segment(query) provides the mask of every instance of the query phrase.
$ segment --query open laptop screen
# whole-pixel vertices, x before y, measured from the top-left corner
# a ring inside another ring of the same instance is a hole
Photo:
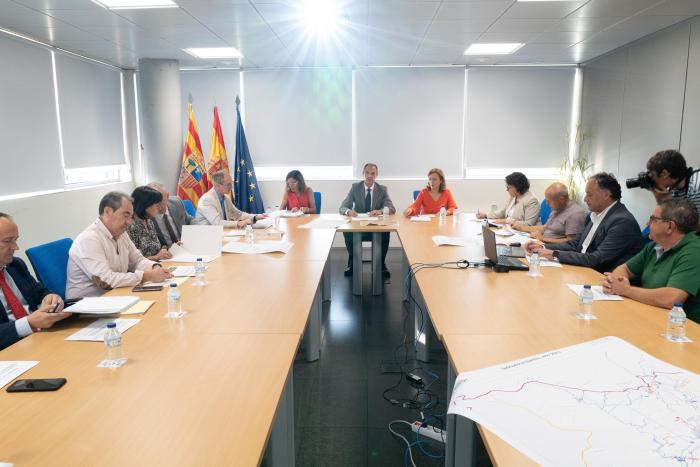
[[[484,223],[482,226],[482,232],[484,247],[485,254],[488,259],[495,263],[497,262],[498,258],[497,254],[496,239],[495,233]]]

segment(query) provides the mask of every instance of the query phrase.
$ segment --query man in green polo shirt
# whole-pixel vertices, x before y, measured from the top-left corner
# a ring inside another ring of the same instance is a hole
[[[676,303],[684,303],[683,307],[689,319],[700,323],[700,238],[695,231],[698,221],[698,213],[693,203],[686,199],[669,199],[661,202],[649,218],[650,238],[654,241],[646,245],[643,250],[610,273],[606,273],[603,283],[603,288],[606,293],[620,295],[647,304],[669,309]],[[630,280],[642,283],[640,287],[631,285]]]

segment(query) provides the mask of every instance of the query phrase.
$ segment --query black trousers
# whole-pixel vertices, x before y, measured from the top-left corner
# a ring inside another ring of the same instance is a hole
[[[371,241],[373,233],[368,233],[356,234],[344,232],[343,234],[347,251],[349,255],[348,262],[348,266],[352,268],[353,260],[353,251],[352,253],[353,245],[353,235],[362,235],[362,241]],[[386,256],[388,251],[390,238],[390,232],[382,232],[381,235],[381,241],[382,263],[384,266],[386,263]]]

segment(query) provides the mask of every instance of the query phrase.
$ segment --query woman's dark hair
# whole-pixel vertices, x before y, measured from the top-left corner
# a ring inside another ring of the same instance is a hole
[[[304,178],[302,174],[299,170],[291,170],[285,178],[286,191],[291,191],[287,182],[288,179],[292,178],[298,182],[298,187],[299,193],[305,193],[307,188]]]
[[[142,219],[148,219],[146,212],[147,209],[153,205],[161,202],[163,198],[161,193],[153,188],[146,186],[140,186],[133,191],[132,195],[134,211],[135,215]]]
[[[505,180],[506,184],[511,186],[515,188],[519,194],[524,194],[529,190],[530,186],[529,180],[527,178],[523,173],[519,172],[514,172],[506,176]]]

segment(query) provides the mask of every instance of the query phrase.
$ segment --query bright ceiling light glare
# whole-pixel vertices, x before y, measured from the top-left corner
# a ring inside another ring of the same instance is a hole
[[[325,35],[332,32],[337,27],[338,19],[338,14],[334,0],[303,0],[301,7],[301,18],[307,31],[313,35]]]
[[[523,45],[523,43],[474,43],[465,50],[464,55],[505,55],[513,53]]]
[[[170,0],[93,0],[109,9],[117,10],[122,9],[137,9],[160,8],[177,8],[178,6],[174,1]]]
[[[242,58],[243,56],[241,52],[235,48],[231,47],[221,47],[219,48],[187,48],[182,50],[195,57],[202,59],[219,59]]]

